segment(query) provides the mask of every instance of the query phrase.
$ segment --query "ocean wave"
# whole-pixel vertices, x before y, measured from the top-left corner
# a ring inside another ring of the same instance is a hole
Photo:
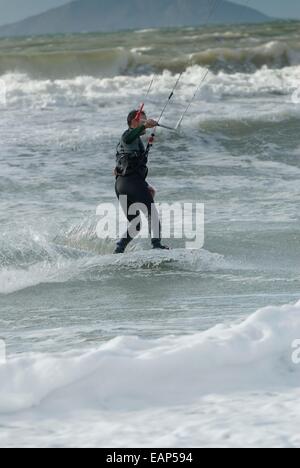
[[[55,284],[73,282],[100,281],[108,274],[129,271],[134,274],[149,270],[155,271],[166,270],[206,272],[224,269],[225,261],[221,255],[202,250],[196,250],[175,249],[168,252],[138,251],[130,251],[126,254],[118,257],[109,253],[98,255],[91,255],[91,253],[59,246],[52,246],[52,258],[21,267],[5,267],[0,269],[0,295],[10,294],[43,284]],[[110,253],[113,249],[113,244],[110,244]],[[108,250],[107,243],[103,250]]]
[[[133,32],[136,34],[146,34],[156,32],[157,30],[153,28],[150,28],[146,29],[140,29]]]
[[[277,41],[273,41],[265,44],[249,48],[241,48],[237,49],[233,48],[220,48],[210,49],[197,53],[192,54],[190,57],[191,63],[203,66],[208,66],[213,70],[244,71],[252,71],[267,66],[271,68],[281,68],[299,64],[300,58],[300,53],[298,54],[291,50],[288,45]]]
[[[61,232],[52,239],[50,235],[43,235],[33,230],[27,229],[18,229],[18,235],[8,234],[2,236],[0,250],[0,294],[6,295],[43,284],[93,281],[100,281],[105,275],[122,271],[128,271],[139,274],[146,270],[158,271],[164,269],[183,271],[214,271],[225,268],[225,261],[221,255],[202,250],[187,250],[179,248],[167,252],[161,251],[143,250],[144,245],[142,241],[136,243],[127,254],[119,256],[113,255],[114,241],[110,240],[102,240],[97,237],[94,222],[87,221]]]
[[[250,41],[254,39],[250,37],[250,33],[246,32],[238,31],[217,31],[219,32],[204,33],[198,32],[197,34],[185,35],[180,39],[185,42],[204,41],[211,40],[221,42],[221,41],[234,39],[235,40],[242,40],[244,39]],[[186,32],[186,30],[183,31]]]
[[[64,411],[85,409],[102,410],[106,409],[138,410],[162,406],[169,408],[178,405],[191,404],[208,395],[222,395],[241,392],[279,392],[299,389],[300,366],[293,364],[292,357],[293,350],[292,345],[296,338],[300,336],[300,302],[278,308],[270,306],[258,311],[241,323],[228,326],[220,325],[206,331],[187,336],[169,337],[153,340],[143,340],[136,337],[118,337],[95,349],[85,353],[69,353],[61,355],[39,355],[33,354],[9,358],[6,364],[0,365],[0,413],[14,413],[43,405],[44,410],[58,403],[63,405]]]
[[[134,57],[139,55],[119,47],[112,49],[104,50],[64,51],[27,53],[19,54],[11,53],[7,54],[3,52],[0,56],[0,75],[14,72],[21,73],[25,73],[32,77],[53,79],[58,78],[71,78],[82,75],[99,76],[112,76],[119,75],[126,72],[134,63]]]
[[[233,75],[229,75],[223,72],[220,72],[215,80],[211,82],[212,93],[224,97],[229,96],[250,97],[277,96],[290,96],[291,104],[293,95],[299,88],[300,70],[300,66],[294,66],[292,67],[287,67],[280,70],[274,70],[264,67],[252,74],[238,73]]]
[[[26,108],[68,107],[89,106],[94,107],[119,106],[120,102],[140,102],[141,95],[146,94],[150,80],[149,75],[131,76],[120,75],[113,78],[96,78],[89,76],[80,76],[73,79],[57,80],[32,79],[28,74],[4,74],[0,80],[2,92],[0,100],[0,107],[15,108],[22,106]],[[230,74],[223,72],[216,74],[210,73],[198,95],[200,99],[209,101],[223,98],[227,96],[246,97],[259,97],[279,95],[289,96],[291,104],[294,94],[299,90],[300,74],[300,66],[294,66],[275,70],[265,67],[253,73],[240,73]],[[205,68],[195,65],[186,69],[176,94],[176,100],[185,103],[187,99],[191,98],[203,75]],[[150,98],[156,100],[165,99],[173,85],[177,76],[168,71],[154,75],[154,84]]]
[[[189,53],[185,51],[177,54],[170,51],[169,56],[162,55],[161,48],[156,45],[147,46],[139,45],[131,48],[119,47],[105,49],[77,50],[36,51],[26,50],[21,52],[1,51],[0,60],[0,76],[9,73],[27,73],[31,78],[46,79],[69,79],[84,75],[98,77],[112,77],[120,75],[139,75],[147,73],[160,73],[166,70],[176,73],[183,71],[192,65],[198,65],[204,67],[210,67],[213,72],[223,71],[238,72],[236,71],[252,72],[264,66],[275,68],[282,68],[288,66],[300,64],[300,52],[298,47],[294,48],[287,43],[276,41],[271,41],[264,44],[241,48],[228,47],[224,46],[202,48],[198,51]],[[186,41],[191,39],[187,36]],[[233,38],[234,34],[228,36]]]

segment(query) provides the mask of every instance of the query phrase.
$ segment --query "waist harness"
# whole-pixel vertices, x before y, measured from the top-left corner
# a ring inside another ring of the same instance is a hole
[[[117,145],[116,160],[116,172],[118,176],[125,176],[130,175],[136,173],[145,172],[146,167],[148,160],[146,153],[141,151],[137,151],[125,152],[124,148],[121,142]]]

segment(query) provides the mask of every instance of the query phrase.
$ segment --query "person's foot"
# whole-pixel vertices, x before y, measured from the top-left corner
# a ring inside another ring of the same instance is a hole
[[[114,254],[121,254],[125,253],[126,247],[127,247],[129,243],[127,239],[122,239],[122,240],[118,242],[115,249]]]
[[[158,242],[154,242],[152,245],[152,248],[155,250],[170,250],[170,248],[169,247],[164,245],[159,241]]]
[[[118,245],[117,246],[114,251],[113,254],[121,254],[125,253],[125,248],[122,247]]]

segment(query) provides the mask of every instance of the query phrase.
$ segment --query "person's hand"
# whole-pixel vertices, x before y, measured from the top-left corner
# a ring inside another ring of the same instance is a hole
[[[148,189],[153,199],[155,198],[156,194],[156,190],[153,186],[149,185],[148,184]]]
[[[157,126],[158,124],[158,122],[152,119],[149,119],[145,121],[144,124],[144,125],[146,129],[149,128],[153,128]]]

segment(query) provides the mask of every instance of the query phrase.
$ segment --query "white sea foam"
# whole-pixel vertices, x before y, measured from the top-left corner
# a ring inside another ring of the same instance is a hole
[[[152,50],[152,47],[139,47],[135,48],[132,48],[131,51],[133,54],[137,53],[148,52]]]
[[[84,258],[70,259],[57,253],[53,253],[52,258],[44,261],[40,261],[22,268],[17,266],[0,268],[0,294],[9,294],[25,289],[43,284],[60,283],[66,283],[70,281],[99,281],[106,271],[125,269],[123,270],[134,271],[141,269],[145,269],[154,270],[163,267],[179,266],[182,271],[215,271],[225,266],[224,258],[220,255],[203,250],[196,251],[192,250],[178,249],[170,252],[134,252],[118,257],[112,255],[106,254],[92,256],[88,251]],[[84,252],[77,251],[82,256]]]
[[[88,76],[79,76],[73,79],[57,80],[35,80],[24,74],[17,74],[11,73],[4,75],[1,79],[6,91],[6,106],[14,108],[22,106],[27,107],[58,107],[88,105],[92,106],[99,105],[106,105],[113,106],[118,104],[121,99],[128,101],[134,99],[139,102],[141,94],[149,88],[149,75],[133,76],[117,76],[113,78],[96,78]],[[221,99],[225,96],[248,97],[282,94],[289,96],[292,103],[292,96],[299,87],[300,77],[300,66],[294,66],[275,70],[264,67],[252,74],[241,73],[231,74],[220,72],[217,76],[211,73],[203,85],[201,97],[207,100],[214,99]],[[179,86],[176,98],[183,101],[192,96],[193,92],[203,76],[204,68],[195,65],[187,69]],[[176,79],[168,70],[157,76],[156,74],[151,98],[163,99],[173,85]]]
[[[156,29],[152,28],[147,28],[149,29],[144,29],[133,31],[137,34],[144,34],[151,33],[156,31]]]
[[[292,362],[293,343],[300,335],[300,302],[280,307],[269,307],[259,310],[243,322],[229,326],[217,326],[207,331],[189,336],[163,338],[156,340],[143,340],[133,337],[119,337],[87,353],[70,353],[62,355],[27,355],[11,357],[6,364],[0,366],[0,408],[2,425],[16,423],[22,416],[23,435],[18,439],[43,446],[43,433],[47,433],[47,444],[82,445],[104,445],[115,446],[119,443],[143,445],[159,442],[168,446],[175,444],[183,446],[236,445],[264,446],[268,441],[273,444],[288,446],[298,442],[295,425],[287,424],[286,414],[292,414],[292,407],[295,422],[299,423],[297,407],[300,391],[300,367]],[[88,421],[92,426],[95,419],[99,428],[112,436],[110,443],[102,432],[92,431],[92,435],[83,430]],[[38,416],[44,423],[38,423],[40,431],[33,434],[25,425]],[[14,429],[8,426],[4,438],[7,445],[13,445]],[[57,423],[62,428],[54,436],[49,436],[49,427]],[[199,425],[193,414],[205,421],[205,434],[195,427]],[[155,423],[164,413],[168,418],[154,430]],[[121,437],[127,427],[133,428],[130,436]],[[77,423],[74,430],[72,423],[75,407]],[[172,426],[172,420],[176,428],[169,433],[167,429]],[[190,414],[186,423],[179,419]],[[146,422],[151,408],[150,426]],[[138,429],[144,424],[142,435]],[[138,421],[134,430],[132,421]],[[63,431],[63,440],[59,441]],[[265,434],[267,439],[260,438]]]

